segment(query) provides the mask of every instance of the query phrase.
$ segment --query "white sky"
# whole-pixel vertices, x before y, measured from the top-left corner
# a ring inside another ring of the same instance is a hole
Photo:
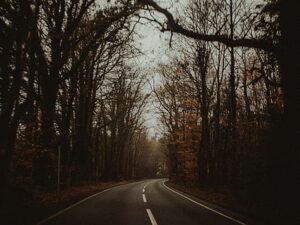
[[[147,78],[151,80],[153,79],[157,80],[159,75],[155,71],[158,66],[158,64],[168,60],[168,57],[166,57],[166,52],[169,51],[168,42],[169,41],[165,39],[168,37],[168,34],[163,34],[152,26],[150,25],[139,25],[138,30],[144,37],[137,39],[137,45],[143,52],[145,54],[135,59],[142,69],[142,71],[147,74]],[[157,116],[155,112],[155,108],[153,104],[149,104],[147,107],[148,112],[144,114],[144,119],[146,120],[145,125],[147,128],[149,136],[154,136],[158,132],[157,127],[159,123]],[[151,92],[150,87],[148,87],[148,90],[144,90],[147,92]]]
[[[147,73],[147,77],[153,82],[154,79],[155,84],[159,84],[159,74],[155,71],[160,63],[167,63],[169,59],[168,55],[173,54],[173,50],[169,46],[170,36],[170,32],[161,32],[157,27],[157,25],[149,24],[145,25],[141,24],[137,26],[137,32],[142,37],[136,39],[136,44],[142,51],[145,54],[135,59],[141,67],[144,72]],[[145,125],[147,128],[149,136],[153,136],[157,133],[160,136],[160,128],[159,115],[155,111],[155,102],[152,102],[147,106],[148,112],[144,114],[144,119],[146,120]],[[187,4],[188,0],[181,0],[179,4],[179,0],[156,0],[160,5],[169,9],[175,16],[178,14],[178,10],[179,6]],[[156,14],[157,18],[164,18],[161,14]],[[149,90],[144,90],[147,92],[151,91],[149,86]]]

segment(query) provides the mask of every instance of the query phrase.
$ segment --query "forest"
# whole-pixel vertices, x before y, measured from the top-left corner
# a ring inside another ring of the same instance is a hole
[[[193,187],[221,191],[228,190],[240,202],[253,210],[265,224],[296,224],[297,206],[300,199],[300,153],[300,75],[300,43],[300,8],[297,0],[189,0],[183,1],[131,0],[1,0],[0,6],[0,209],[8,208],[8,197],[17,194],[26,200],[38,193],[57,192],[81,185],[162,177],[168,177],[170,182],[186,187]],[[145,69],[135,59],[144,55],[143,46],[137,46],[136,39],[145,25],[150,25],[167,38],[169,53],[155,68]],[[149,110],[159,118],[155,136],[150,136],[145,117]]]

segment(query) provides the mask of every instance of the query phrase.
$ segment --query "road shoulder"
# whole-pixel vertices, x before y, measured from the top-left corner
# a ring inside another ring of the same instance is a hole
[[[138,182],[138,180],[128,180],[130,181],[109,182],[105,182],[89,185],[84,185],[68,188],[62,191],[58,194],[55,192],[42,192],[38,194],[33,195],[32,198],[25,202],[20,202],[18,207],[11,207],[11,210],[7,209],[5,213],[0,213],[2,220],[8,224],[15,225],[19,225],[39,224],[46,219],[53,216],[72,207],[81,203],[103,192],[115,187],[131,183]],[[17,210],[12,210],[15,208]]]
[[[207,198],[207,195],[205,196],[203,191],[199,191],[199,189],[187,187],[173,183],[169,181],[164,181],[164,185],[168,188],[176,192],[180,195],[184,195],[182,197],[189,199],[192,201],[199,203],[198,205],[202,206],[207,209],[230,219],[237,222],[237,224],[245,224],[258,225],[262,225],[262,223],[255,221],[248,216],[239,212],[238,210],[235,210],[228,206],[216,201],[216,199],[212,200],[212,198]]]

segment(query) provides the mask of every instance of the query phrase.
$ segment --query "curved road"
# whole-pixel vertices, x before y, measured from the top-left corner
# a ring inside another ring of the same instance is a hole
[[[235,215],[230,212],[223,209],[202,201],[194,197],[190,196],[169,188],[164,185],[165,179],[155,179],[127,184],[108,189],[71,206],[48,218],[38,224],[53,225],[229,225],[246,224]]]

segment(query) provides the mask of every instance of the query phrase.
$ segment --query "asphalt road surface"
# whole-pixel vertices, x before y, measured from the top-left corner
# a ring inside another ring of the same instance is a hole
[[[230,212],[218,207],[202,201],[196,198],[165,186],[165,179],[153,179],[119,186],[106,190],[73,205],[44,220],[38,224],[53,225],[226,225],[247,224],[242,219]]]

